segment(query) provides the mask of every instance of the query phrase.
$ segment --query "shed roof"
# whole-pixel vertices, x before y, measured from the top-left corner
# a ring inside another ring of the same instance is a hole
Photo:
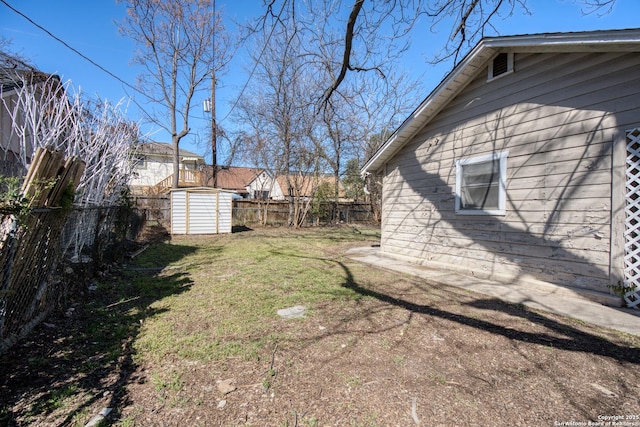
[[[236,192],[232,190],[216,188],[208,187],[182,187],[180,188],[173,188],[168,190],[172,193],[178,193],[182,192],[189,193],[226,193],[235,194]]]
[[[426,125],[457,95],[469,84],[479,71],[485,68],[490,60],[497,54],[503,52],[535,52],[539,53],[558,52],[640,52],[640,29],[627,29],[625,30],[613,30],[566,33],[551,33],[483,38],[425,99],[364,165],[361,170],[363,173],[377,171]]]

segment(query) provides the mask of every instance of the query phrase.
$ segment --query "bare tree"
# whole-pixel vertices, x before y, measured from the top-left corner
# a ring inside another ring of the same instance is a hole
[[[583,13],[588,14],[596,13],[601,16],[610,13],[617,0],[583,0],[585,6],[583,9]]]
[[[294,16],[299,31],[307,31],[313,34],[309,39],[315,41],[306,47],[310,58],[322,51],[322,46],[338,47],[333,58],[331,77],[321,99],[324,104],[330,99],[350,74],[374,70],[381,78],[385,78],[388,67],[407,49],[413,29],[417,24],[444,29],[448,34],[448,38],[434,62],[452,58],[454,64],[461,60],[466,52],[486,33],[497,33],[494,23],[499,19],[506,19],[517,12],[528,13],[527,0],[400,0],[386,1],[364,0],[324,0],[319,2],[306,0],[264,0],[267,7],[264,17],[273,16],[273,11],[278,9],[278,2],[293,4],[289,7],[305,11]],[[617,0],[577,0],[585,5],[584,13],[608,13]]]
[[[28,59],[14,52],[12,52],[10,48],[11,44],[11,40],[4,37],[0,36],[0,68],[7,69],[36,70],[34,68],[30,63]]]
[[[255,85],[248,93],[252,94],[240,103],[241,122],[252,129],[253,138],[246,138],[247,133],[239,140],[254,143],[254,148],[244,152],[271,153],[271,164],[283,167],[275,172],[286,176],[286,192],[290,202],[289,225],[295,225],[298,212],[305,212],[304,204],[296,204],[303,187],[308,187],[310,180],[313,184],[303,192],[308,195],[318,185],[328,183],[319,176],[332,173],[332,200],[338,201],[340,180],[345,170],[346,161],[354,157],[358,158],[370,136],[392,126],[398,125],[400,117],[406,115],[415,103],[417,82],[411,82],[405,75],[394,72],[389,60],[395,58],[398,52],[381,51],[372,47],[363,56],[378,73],[358,73],[333,91],[333,96],[320,103],[327,94],[326,89],[338,78],[335,66],[340,44],[324,43],[324,40],[336,39],[328,25],[326,17],[335,12],[335,2],[308,3],[302,17],[296,14],[295,1],[286,1],[276,10],[272,1],[261,23],[253,29],[263,36],[252,50],[257,67],[253,72]],[[275,143],[278,149],[269,149],[269,142]],[[306,176],[294,176],[301,171],[305,171]],[[311,173],[317,175],[315,180],[308,178]],[[386,79],[378,79],[382,73]]]
[[[139,138],[139,126],[125,117],[122,111],[123,103],[113,104],[100,101],[90,101],[82,98],[79,92],[73,92],[70,82],[62,83],[58,77],[35,71],[10,68],[1,70],[0,102],[0,118],[7,114],[9,126],[2,129],[1,157],[16,165],[15,176],[24,176],[38,148],[46,148],[64,153],[64,158],[81,160],[84,165],[84,172],[78,182],[74,182],[75,190],[73,205],[77,207],[109,207],[123,205],[134,166],[135,144]],[[94,236],[87,235],[83,221],[73,221],[67,230],[65,251],[73,249],[73,256],[77,257]]]
[[[147,69],[138,82],[143,92],[147,94],[149,103],[153,106],[153,110],[147,113],[147,119],[164,129],[171,135],[173,150],[173,187],[177,188],[179,180],[179,146],[181,139],[190,133],[190,113],[195,106],[194,97],[197,92],[205,89],[205,83],[212,77],[212,94],[215,87],[215,76],[226,66],[231,56],[231,44],[225,34],[221,19],[221,14],[213,9],[210,0],[126,0],[128,15],[121,25],[121,31],[137,43],[139,48],[134,61]],[[212,124],[212,133],[216,129]],[[211,123],[215,123],[214,116]]]
[[[238,114],[240,122],[247,126],[250,137],[243,139],[253,147],[248,150],[259,156],[263,167],[268,170],[275,176],[282,176],[285,183],[284,193],[289,203],[288,226],[299,226],[305,213],[301,192],[309,194],[309,186],[308,174],[319,169],[319,156],[312,141],[315,123],[314,104],[313,97],[317,90],[312,79],[303,66],[302,37],[290,18],[293,10],[282,11],[274,20],[271,32],[258,41],[259,49],[253,49],[253,59],[256,65],[252,85],[245,96],[239,104]]]

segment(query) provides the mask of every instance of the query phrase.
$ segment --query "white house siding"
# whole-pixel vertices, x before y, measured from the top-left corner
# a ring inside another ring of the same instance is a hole
[[[263,171],[248,185],[247,190],[249,193],[250,197],[254,197],[255,192],[263,192],[265,191],[269,193],[269,197],[272,198],[281,196],[282,192],[279,187],[277,180],[264,171]]]
[[[130,185],[137,186],[154,186],[165,178],[173,173],[173,166],[170,159],[160,158],[146,157],[143,162],[139,163],[135,169],[137,176],[133,177]]]
[[[385,166],[381,249],[387,253],[442,267],[455,269],[485,277],[538,280],[606,292],[610,281],[610,263],[612,200],[612,144],[619,132],[640,125],[640,73],[640,53],[563,53],[555,54],[515,53],[515,73],[488,82],[486,68],[398,153]],[[507,163],[507,203],[505,216],[456,215],[454,208],[455,196],[456,159],[509,151]]]
[[[173,159],[168,157],[144,155],[144,161],[136,165],[135,169],[136,175],[131,180],[130,185],[138,187],[152,187],[159,183],[169,176],[173,174]],[[198,170],[193,162],[182,162],[178,165],[180,170]]]

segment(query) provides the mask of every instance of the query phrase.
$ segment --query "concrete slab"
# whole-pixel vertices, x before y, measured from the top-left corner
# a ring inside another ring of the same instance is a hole
[[[492,296],[508,302],[522,304],[537,309],[564,316],[601,326],[640,336],[640,310],[607,306],[593,300],[583,294],[570,289],[546,283],[510,283],[487,280],[458,274],[453,272],[434,269],[404,261],[384,255],[376,245],[367,247],[353,248],[347,251],[347,257],[360,262],[378,267],[409,274],[440,284],[453,286]]]

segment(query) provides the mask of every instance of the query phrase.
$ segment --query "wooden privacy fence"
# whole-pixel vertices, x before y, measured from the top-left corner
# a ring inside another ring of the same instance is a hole
[[[286,225],[289,213],[289,206],[287,201],[261,201],[249,199],[237,199],[233,201],[232,212],[233,226],[248,226],[262,224],[262,225],[277,226]],[[375,221],[369,204],[356,202],[339,202],[335,204],[330,202],[322,202],[318,208],[309,212],[306,218],[305,226],[322,225],[340,222],[358,224],[367,224]],[[168,228],[171,216],[171,207],[170,198],[166,196],[137,196],[136,201],[136,208],[144,213],[145,220],[157,222]]]
[[[307,213],[304,225],[308,226],[341,223],[363,224],[372,222],[373,218],[370,205],[366,203],[350,202],[321,202]],[[254,224],[275,225],[287,225],[289,213],[289,205],[287,201],[268,201],[246,200],[242,199],[233,201],[233,225],[250,225]]]
[[[64,158],[64,154],[60,151],[53,151],[40,147],[37,150],[22,187],[21,193],[26,200],[28,208],[57,207],[62,205],[64,196],[71,198],[84,171],[85,163],[76,158]],[[68,200],[69,205],[72,200]]]

